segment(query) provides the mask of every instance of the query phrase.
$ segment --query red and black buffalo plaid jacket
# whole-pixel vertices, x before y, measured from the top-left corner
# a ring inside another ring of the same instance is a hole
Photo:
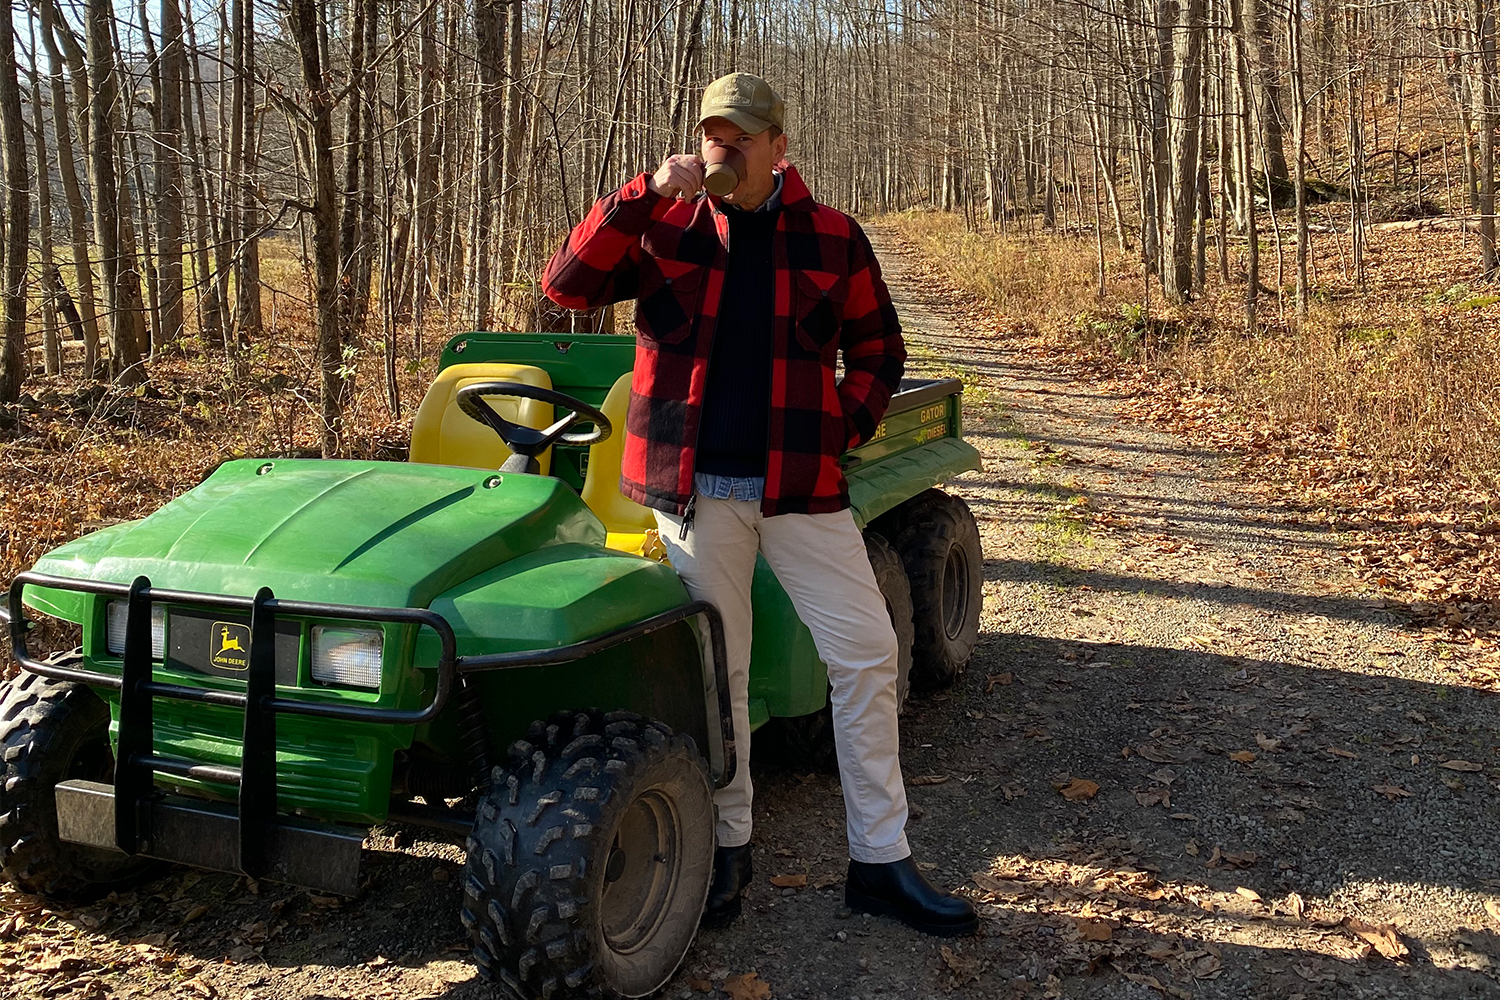
[[[867,237],[849,216],[815,202],[794,169],[783,163],[782,207],[773,241],[774,313],[767,476],[762,513],[827,513],[849,507],[848,488],[838,463],[841,453],[872,436],[902,375],[905,355],[899,323]],[[692,492],[697,438],[716,317],[734,303],[722,303],[729,224],[712,196],[686,202],[652,193],[644,173],[598,201],[549,262],[542,284],[548,296],[565,308],[582,309],[637,298],[637,344],[620,487],[628,498],[657,509],[682,515]],[[836,379],[838,352],[843,351],[844,378]]]

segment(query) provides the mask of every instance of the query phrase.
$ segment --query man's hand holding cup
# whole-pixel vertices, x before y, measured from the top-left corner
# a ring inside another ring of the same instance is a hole
[[[703,186],[704,168],[702,158],[695,154],[675,154],[668,157],[648,181],[648,186],[655,192],[666,197],[690,199],[697,195]]]

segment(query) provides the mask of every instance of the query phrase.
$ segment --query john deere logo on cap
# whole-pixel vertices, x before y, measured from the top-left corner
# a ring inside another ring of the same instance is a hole
[[[248,627],[240,624],[221,622],[213,622],[210,645],[211,649],[210,663],[214,666],[231,670],[245,670],[248,666],[248,647],[250,643],[250,632]]]

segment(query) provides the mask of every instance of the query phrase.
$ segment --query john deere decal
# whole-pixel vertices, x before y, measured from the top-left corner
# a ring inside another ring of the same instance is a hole
[[[220,668],[234,670],[243,670],[248,668],[248,647],[250,643],[250,632],[247,626],[235,623],[215,622],[212,627],[210,664]]]

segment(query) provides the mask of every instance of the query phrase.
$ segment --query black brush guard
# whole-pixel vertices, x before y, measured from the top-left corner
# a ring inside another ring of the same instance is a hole
[[[119,691],[118,730],[114,786],[80,779],[56,785],[59,836],[65,841],[296,884],[352,896],[358,891],[362,829],[315,823],[277,814],[276,718],[280,713],[379,724],[414,725],[432,721],[444,710],[459,677],[480,672],[569,663],[690,618],[703,618],[708,627],[724,753],[720,787],[732,780],[736,767],[722,618],[707,602],[692,602],[579,643],[553,648],[459,657],[453,628],[440,614],[424,609],[396,609],[282,600],[264,587],[252,598],[155,589],[144,575],[128,585],[26,573],[16,577],[0,615],[8,624],[13,656],[21,667],[38,675]],[[434,695],[429,704],[413,710],[279,698],[275,690],[275,623],[277,615],[430,627],[441,640]],[[244,692],[215,690],[154,680],[151,641],[151,604],[159,602],[250,613],[250,645]],[[126,599],[128,609],[120,675],[35,659],[27,649],[26,636],[34,624],[26,618],[22,595],[27,585]],[[158,697],[241,709],[244,715],[241,766],[231,767],[157,755],[154,751],[154,702]],[[156,772],[236,786],[238,801],[232,805],[167,794],[155,787]],[[444,810],[412,811],[391,816],[457,831],[465,830],[468,817]]]

